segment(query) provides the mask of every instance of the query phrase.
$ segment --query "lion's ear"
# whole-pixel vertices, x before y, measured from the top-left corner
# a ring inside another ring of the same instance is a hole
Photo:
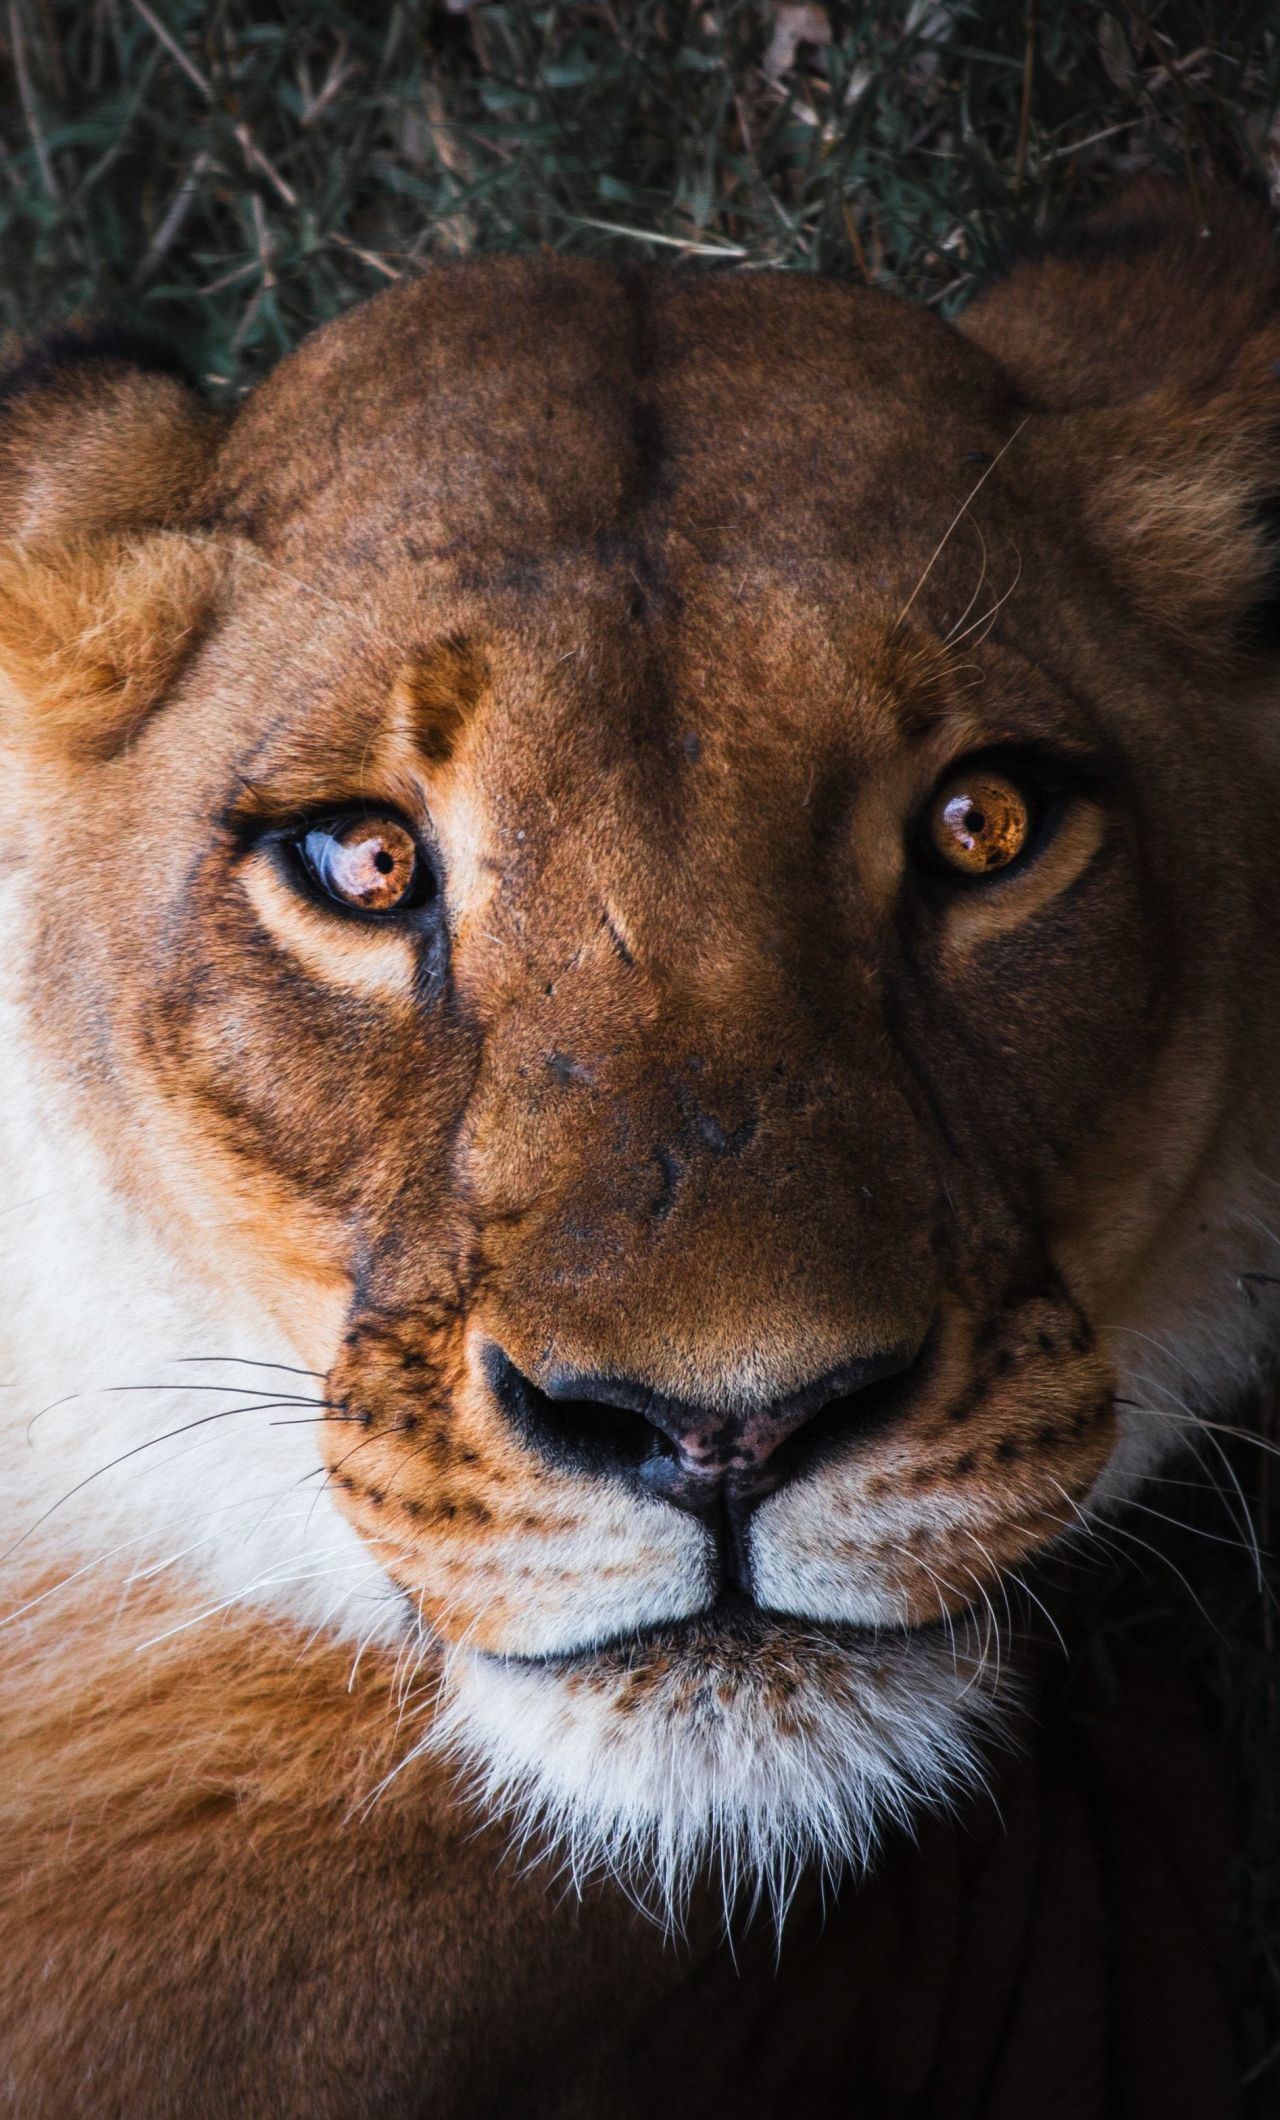
[[[1059,489],[1074,518],[1087,526],[1128,598],[1191,653],[1215,656],[1275,640],[1280,611],[1274,535],[1280,501],[1280,263],[1271,216],[1251,199],[1215,191],[1200,199],[1165,179],[1147,179],[1128,189],[1109,210],[1050,239],[1015,263],[966,312],[959,327],[993,356],[1014,381],[1030,413],[1026,446],[1045,490]]]
[[[6,739],[103,755],[127,739],[173,679],[197,637],[222,571],[223,552],[201,527],[201,498],[222,426],[170,359],[150,344],[114,330],[69,330],[37,343],[0,378],[0,723]]]
[[[173,685],[203,635],[228,570],[229,553],[222,543],[176,531],[156,531],[132,536],[98,536],[38,549],[15,544],[0,547],[0,740],[31,751],[90,760],[111,757],[126,744]]]
[[[68,327],[32,344],[0,377],[0,538],[37,546],[108,531],[172,525],[192,519],[222,423],[194,390],[177,358],[145,336],[108,326],[95,328]]]

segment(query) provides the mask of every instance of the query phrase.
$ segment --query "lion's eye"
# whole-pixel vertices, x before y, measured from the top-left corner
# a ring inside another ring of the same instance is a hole
[[[1024,851],[1033,830],[1029,799],[1012,780],[997,772],[977,768],[955,773],[935,795],[928,814],[928,830],[933,850],[947,865],[963,875],[977,877],[1005,868]]]
[[[400,912],[420,902],[432,882],[430,870],[409,828],[392,816],[380,814],[360,814],[314,826],[295,843],[312,880],[336,903],[370,913]]]

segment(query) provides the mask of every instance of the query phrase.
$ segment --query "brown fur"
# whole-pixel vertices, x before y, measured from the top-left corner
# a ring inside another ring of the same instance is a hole
[[[1152,2120],[1179,2107],[1227,2120],[1231,2056],[1218,1877],[1226,1865],[1194,1715],[1139,1661],[1114,1697],[1082,1684],[1076,1750],[1047,1771],[1029,1759],[1002,1769],[999,1814],[986,1804],[965,1821],[926,1820],[918,1848],[899,1844],[869,1883],[824,1910],[812,1887],[794,1911],[780,1962],[766,1926],[724,1948],[714,1910],[697,1907],[684,1942],[668,1942],[609,1886],[591,1886],[579,1903],[548,1868],[522,1866],[439,1777],[397,1782],[371,1811],[360,1806],[395,1753],[388,1676],[366,1665],[350,1692],[346,1656],[268,1628],[220,1621],[137,1656],[135,1630],[104,1625],[100,1608],[55,1661],[35,1639],[0,1702],[0,1872],[8,1945],[0,2102],[18,2120],[190,2115],[192,2120],[376,2120],[520,2113],[534,2119],[769,2119],[800,2106],[816,2120],[840,2120],[865,2107],[918,2120],[1014,2120],[1051,2108]]]
[[[492,1340],[534,1378],[563,1365],[702,1404],[781,1397],[837,1366],[930,1335],[930,1358],[896,1417],[858,1442],[858,1494],[819,1537],[912,1625],[960,1613],[1068,1528],[1116,1443],[1114,1334],[1129,1317],[1177,1314],[1229,1131],[1265,1133],[1257,1057],[1276,1033],[1256,914],[1277,882],[1267,738],[1240,734],[1261,666],[1252,628],[1269,566],[1259,513],[1280,482],[1275,275],[1264,221],[1226,201],[1207,250],[1177,195],[1154,186],[1119,210],[1122,236],[1016,268],[955,329],[876,294],[785,277],[661,277],[555,259],[441,269],[322,329],[222,428],[171,380],[110,365],[32,387],[0,436],[5,745],[21,778],[36,962],[73,968],[31,987],[31,1036],[75,1112],[191,1275],[255,1290],[326,1379],[325,1456],[339,1502],[441,1639],[499,1654],[536,1650],[545,1596],[585,1610],[599,1586],[556,1555],[586,1509],[579,1481],[531,1450],[493,1402],[477,1351]],[[392,1673],[378,1654],[349,1694],[343,1652],[218,1619],[135,1662],[114,1626],[55,1597],[29,1613],[7,1714],[10,1887],[2,1899],[13,2077],[23,2114],[476,2112],[626,1999],[621,2044],[683,1979],[604,1893],[575,1915],[532,1878],[494,1881],[497,1843],[421,1768],[357,1829],[348,1808],[394,1756]],[[403,938],[352,931],[287,889],[255,835],[262,824],[357,800],[418,817],[443,862],[449,978],[428,976]],[[1057,835],[1022,876],[967,895],[911,874],[911,823],[956,760],[1024,745],[1090,761]],[[910,1533],[868,1530],[878,1505],[917,1510]]]

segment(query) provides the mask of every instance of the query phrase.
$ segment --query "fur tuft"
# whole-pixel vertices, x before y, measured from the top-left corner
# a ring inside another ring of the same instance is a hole
[[[37,750],[66,750],[96,758],[107,758],[132,737],[199,645],[228,567],[226,549],[213,541],[157,531],[145,537],[86,540],[40,552],[13,545],[0,556],[0,696],[6,738],[12,740],[15,725]]]
[[[714,1635],[679,1657],[659,1648],[597,1657],[588,1665],[539,1665],[457,1651],[447,1660],[434,1721],[417,1749],[442,1755],[462,1770],[470,1799],[511,1819],[518,1847],[548,1847],[576,1891],[597,1874],[613,1878],[645,1913],[671,1931],[682,1925],[695,1884],[709,1876],[722,1894],[725,1919],[766,1906],[778,1932],[801,1876],[813,1866],[832,1882],[843,1872],[865,1873],[886,1830],[908,1830],[921,1806],[948,1807],[984,1780],[980,1757],[1015,1702],[1003,1678],[998,1706],[976,1641],[956,1652],[929,1637],[877,1637],[866,1646],[778,1623],[762,1638],[733,1642]]]
[[[31,393],[74,386],[83,380],[85,371],[120,369],[173,378],[194,390],[197,382],[189,362],[171,342],[147,326],[107,317],[58,327],[29,343],[0,372],[0,414]]]

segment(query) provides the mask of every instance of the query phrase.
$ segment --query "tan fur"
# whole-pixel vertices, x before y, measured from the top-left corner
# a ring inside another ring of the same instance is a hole
[[[626,1982],[642,1981],[629,2006],[640,2016],[684,1971],[643,1945],[643,1924],[602,1892],[579,1918],[568,1917],[542,1876],[523,1878],[505,1857],[501,1833],[480,1835],[443,1776],[393,1786],[366,1816],[365,1807],[396,1758],[397,1696],[374,1658],[348,1690],[349,1657],[270,1627],[221,1622],[138,1653],[138,1633],[163,1628],[165,1605],[143,1600],[113,1622],[99,1607],[60,1610],[61,1650],[34,1630],[10,1658],[1,1725],[0,1879],[10,1932],[41,1939],[6,1970],[0,2096],[15,2115],[168,2113],[180,2082],[184,2108],[199,2120],[236,2113],[291,2120],[301,2094],[318,2116],[384,2111],[389,2097],[412,2110],[418,2081],[431,2081],[438,2110],[472,2112],[481,2098],[501,2096],[524,2008],[522,1967],[533,1955],[565,1999],[537,2033],[546,2072]],[[406,1984],[389,2052],[386,2026],[374,2035],[362,1997]]]
[[[208,618],[218,584],[228,572],[228,556],[222,548],[178,534],[156,533],[145,539],[97,541],[40,548],[18,543],[7,551],[0,573],[0,595],[6,610],[6,725],[10,741],[17,730],[34,750],[84,745],[92,756],[106,755],[136,732],[149,709],[173,682]]]
[[[0,1938],[13,2093],[24,2115],[473,2113],[618,2008],[618,2049],[684,1978],[603,1887],[578,1914],[509,1872],[436,1761],[405,1753],[471,1680],[556,1685],[548,1742],[582,1726],[603,1770],[750,1700],[743,1769],[820,1753],[824,1690],[889,1726],[915,1667],[938,1690],[953,1643],[956,1728],[992,1684],[980,1637],[1035,1564],[1169,1448],[1168,1410],[1234,1387],[1271,1338],[1271,1307],[1238,1294],[1275,1264],[1254,1189],[1277,1171],[1276,738],[1264,512],[1280,486],[1275,268],[1264,218],[1223,200],[1206,249],[1178,193],[1133,192],[1079,249],[1017,267],[954,328],[871,293],[791,278],[633,275],[568,260],[490,260],[401,287],[319,331],[224,424],[174,381],[112,360],[38,378],[0,419],[0,646],[7,841],[20,911],[4,973],[42,1121],[63,1127],[198,1312],[281,1333],[322,1521],[369,1561],[399,1627],[362,1651],[356,1607],[309,1638],[289,1610],[226,1614],[138,1488],[106,1540],[72,1407],[36,1433],[73,1435],[76,1472],[13,1524]],[[741,1535],[757,1605],[744,1649],[713,1601],[723,1557],[698,1519],[523,1432],[492,1386],[494,1347],[544,1390],[565,1370],[720,1419],[706,1450],[732,1487],[774,1412],[818,1378],[901,1349],[907,1382],[883,1420],[849,1409],[832,1449],[758,1505]],[[445,926],[361,926],[310,896],[285,844],[303,823],[354,805],[403,815],[439,872]],[[1064,785],[1035,861],[964,891],[922,866],[917,822],[962,760],[1050,758]],[[54,1354],[15,1316],[10,1450],[27,1449]],[[165,1360],[241,1359],[240,1342],[165,1348]],[[599,2111],[589,2078],[546,2113]],[[93,1297],[109,1322],[112,1261]]]

